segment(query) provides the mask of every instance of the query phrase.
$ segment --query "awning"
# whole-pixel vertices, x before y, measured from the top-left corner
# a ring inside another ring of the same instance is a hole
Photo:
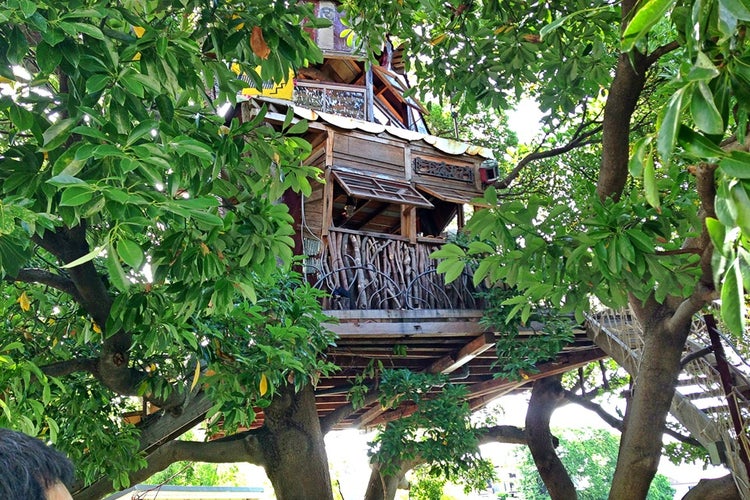
[[[476,203],[472,202],[472,198],[467,197],[466,194],[455,190],[444,188],[436,189],[433,187],[428,187],[418,183],[415,187],[419,190],[440,200],[451,203],[462,205],[469,205],[485,207],[490,206],[485,203]]]
[[[332,171],[333,175],[348,196],[361,199],[370,199],[390,203],[403,204],[427,208],[435,207],[407,181],[389,178],[372,172],[350,169],[338,166],[333,166]]]

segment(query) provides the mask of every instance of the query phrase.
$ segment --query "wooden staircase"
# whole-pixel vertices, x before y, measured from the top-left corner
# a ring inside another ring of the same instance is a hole
[[[742,498],[750,498],[750,462],[748,458],[750,447],[750,438],[747,434],[747,426],[750,422],[750,367],[719,332],[711,315],[704,318],[695,317],[682,360],[683,367],[672,402],[670,412],[709,452],[713,464],[723,464],[731,471]],[[630,313],[609,311],[587,316],[589,337],[613,359],[633,376],[637,376],[644,344],[641,327]]]

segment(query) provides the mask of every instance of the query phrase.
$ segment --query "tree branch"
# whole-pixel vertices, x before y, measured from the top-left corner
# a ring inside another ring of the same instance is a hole
[[[337,424],[358,410],[351,402],[338,408],[320,420],[321,432],[325,435]],[[370,390],[365,396],[361,407],[366,407],[378,401],[378,391],[374,390]]]
[[[116,332],[106,332],[98,360],[97,377],[106,387],[121,395],[138,395],[138,387],[147,374],[130,366],[129,359],[132,343],[132,333],[122,330]],[[73,295],[81,306],[101,328],[105,329],[113,301],[105,284],[95,267],[92,260],[69,268],[70,282],[77,292]],[[54,231],[46,231],[43,236],[33,236],[32,240],[63,263],[67,264],[90,253],[90,248],[86,240],[86,224],[83,220],[80,225],[70,228],[62,227]],[[185,393],[176,386],[165,399],[156,398],[148,394],[144,397],[158,406],[166,409],[178,407],[184,402]]]
[[[176,440],[170,441],[157,449],[146,458],[148,465],[144,468],[134,472],[130,476],[131,484],[137,484],[165,469],[173,463],[181,461],[218,463],[249,462],[257,465],[264,466],[263,456],[259,441],[253,431],[246,431],[241,437],[230,440],[219,440],[207,442],[180,441]],[[75,500],[98,500],[113,490],[111,479],[104,478],[81,490],[74,493]]]
[[[516,444],[526,445],[528,442],[526,434],[524,429],[516,426],[504,425],[498,425],[479,429],[477,430],[481,433],[478,438],[478,444],[481,445],[491,443]]]
[[[660,58],[668,53],[673,51],[677,49],[681,46],[678,41],[673,41],[668,43],[657,48],[649,54],[646,58],[646,62],[648,66],[655,64],[658,60]]]
[[[602,130],[601,124],[584,133],[582,129],[597,122],[588,121],[581,123],[569,142],[562,146],[542,151],[537,150],[527,155],[519,161],[510,173],[501,180],[497,180],[494,184],[498,189],[506,189],[518,176],[525,166],[534,161],[548,158],[563,154],[579,147],[597,142],[589,139]]]
[[[76,372],[83,371],[98,375],[98,360],[95,358],[88,358],[84,359],[72,359],[49,364],[41,367],[40,368],[42,372],[49,376],[60,377],[68,375]]]
[[[81,298],[73,282],[68,278],[48,271],[43,269],[33,268],[24,268],[19,270],[18,274],[14,277],[9,276],[5,276],[4,280],[10,282],[36,283],[49,286],[70,295],[75,300],[79,302]]]
[[[624,427],[624,422],[608,412],[600,405],[586,398],[566,390],[564,393],[565,400],[583,407],[595,413],[606,423],[618,431],[622,432]],[[686,436],[666,427],[664,433],[684,443],[704,449],[700,442],[689,436]]]

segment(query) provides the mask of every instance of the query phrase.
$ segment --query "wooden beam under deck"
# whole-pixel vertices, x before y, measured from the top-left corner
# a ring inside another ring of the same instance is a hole
[[[495,345],[494,335],[490,332],[486,332],[480,335],[463,347],[455,356],[451,355],[445,356],[434,363],[426,370],[431,373],[440,373],[447,374],[452,372],[464,365],[490,348]]]

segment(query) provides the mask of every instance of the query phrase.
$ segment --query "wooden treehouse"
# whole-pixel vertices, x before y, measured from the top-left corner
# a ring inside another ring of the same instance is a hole
[[[568,371],[605,356],[580,330],[574,342],[555,359],[538,367],[539,372],[520,382],[493,378],[495,333],[479,324],[483,306],[469,272],[447,285],[430,255],[460,231],[473,201],[496,175],[494,159],[488,149],[430,135],[422,118],[423,108],[414,99],[403,96],[408,87],[400,60],[400,51],[387,45],[380,63],[368,69],[340,36],[342,26],[334,1],[317,1],[317,15],[331,19],[333,27],[317,30],[312,34],[326,56],[321,65],[300,70],[291,82],[269,85],[262,91],[253,91],[242,111],[251,115],[263,104],[269,109],[265,119],[280,124],[290,108],[310,125],[306,138],[314,147],[306,163],[322,169],[326,183],[315,185],[309,197],[288,193],[283,197],[296,221],[296,254],[306,256],[302,269],[308,281],[328,293],[323,308],[339,322],[327,326],[340,337],[327,355],[342,370],[318,382],[316,395],[321,418],[345,406],[352,379],[375,360],[387,367],[444,373],[470,388],[469,404],[475,409],[504,394],[526,387],[535,379]],[[409,413],[410,407],[388,412],[373,403],[337,422],[336,428],[373,426]],[[532,335],[539,333],[530,328],[523,334]]]

